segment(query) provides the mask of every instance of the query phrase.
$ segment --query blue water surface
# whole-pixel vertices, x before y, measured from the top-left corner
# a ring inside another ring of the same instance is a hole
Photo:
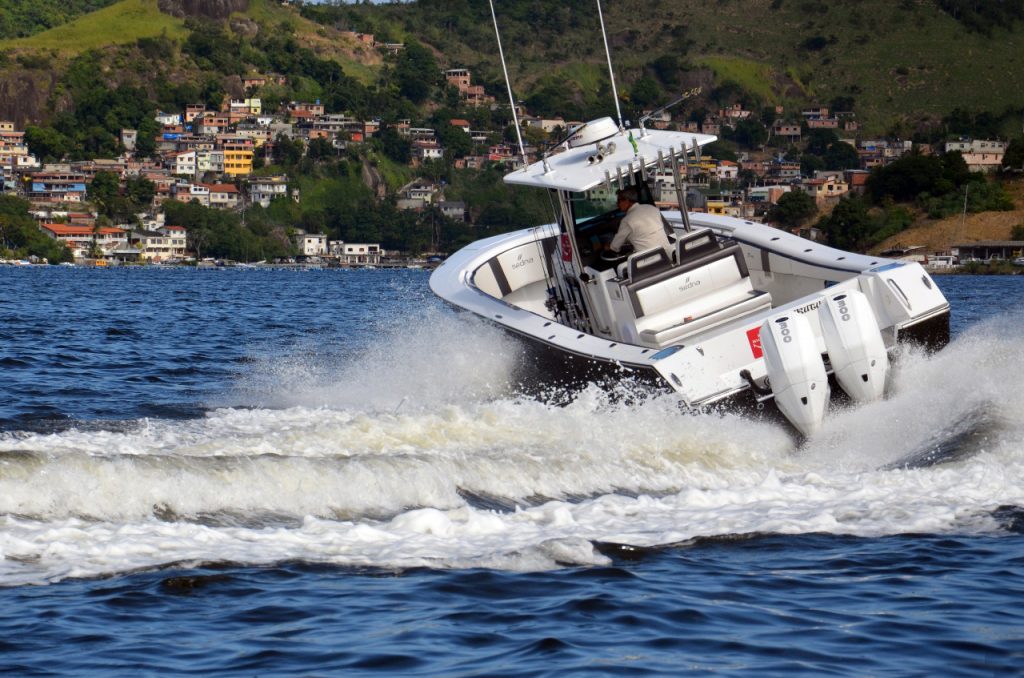
[[[9,675],[71,674],[152,675],[181,674],[270,675],[837,675],[1003,676],[1024,674],[1024,510],[1008,505],[992,515],[1001,528],[992,534],[898,534],[874,539],[825,534],[749,534],[720,536],[647,549],[597,544],[612,564],[529,572],[483,569],[351,568],[293,560],[262,566],[234,562],[180,563],[102,577],[0,588],[0,670]],[[58,434],[68,428],[115,430],[148,419],[189,421],[218,408],[261,406],[237,386],[258,364],[297,352],[313,353],[325,364],[369,345],[396,316],[413,325],[427,309],[447,313],[430,295],[423,271],[307,271],[86,270],[50,267],[0,271],[0,368],[0,431]],[[936,279],[953,305],[954,337],[1024,297],[1024,278],[949,276]]]

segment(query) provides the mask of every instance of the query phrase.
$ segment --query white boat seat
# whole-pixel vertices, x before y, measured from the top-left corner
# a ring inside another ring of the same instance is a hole
[[[649,345],[658,346],[751,312],[770,307],[772,298],[767,293],[754,291],[739,245],[734,245],[720,249],[716,246],[710,252],[702,243],[699,248],[704,254],[663,272],[631,284],[627,288],[636,318],[636,330],[642,342]]]
[[[739,282],[726,289],[698,299],[694,304],[668,310],[644,320],[651,326],[639,332],[640,339],[645,344],[661,347],[702,330],[711,328],[747,314],[766,309],[771,308],[771,296],[766,292],[749,289],[749,281],[745,279],[746,284]]]

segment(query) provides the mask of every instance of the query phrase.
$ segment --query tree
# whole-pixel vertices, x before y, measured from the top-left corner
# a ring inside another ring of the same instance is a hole
[[[437,120],[436,134],[439,142],[445,150],[446,157],[450,160],[458,157],[462,157],[472,152],[473,148],[473,143],[469,134],[464,131],[461,127],[457,127],[444,120]]]
[[[830,146],[838,142],[839,140],[838,136],[834,130],[818,128],[809,131],[805,138],[806,141],[805,152],[819,156],[824,156]]]
[[[845,250],[862,251],[871,244],[869,238],[874,229],[874,224],[869,214],[867,204],[859,196],[843,197],[833,210],[829,217],[821,221],[819,225],[825,232],[828,245]]]
[[[848,143],[837,141],[829,146],[823,158],[825,169],[830,170],[854,169],[860,167],[860,159],[856,149]]]
[[[41,161],[55,161],[63,159],[68,152],[70,143],[68,138],[53,128],[28,125],[25,130],[25,140],[31,152]]]
[[[35,221],[29,214],[30,205],[28,201],[9,195],[0,195],[0,250],[11,256],[19,258],[33,256],[44,258],[52,264],[72,260],[71,251],[61,242],[47,237],[37,226]]]
[[[666,54],[659,57],[652,62],[651,66],[656,76],[662,83],[668,87],[676,87],[679,83],[680,59],[674,54]]]
[[[734,140],[741,146],[748,148],[757,148],[763,145],[767,139],[767,130],[761,122],[753,118],[749,118],[738,121],[735,126],[730,136]]]
[[[399,56],[395,70],[395,74],[400,94],[417,104],[423,103],[429,95],[433,86],[439,79],[440,72],[433,54],[425,47],[412,39],[406,45]]]
[[[633,86],[630,91],[630,99],[638,111],[646,107],[650,107],[660,102],[662,97],[662,93],[658,83],[655,79],[647,75],[643,75]]]
[[[1003,172],[1024,172],[1024,137],[1019,137],[1010,141],[1004,155],[1001,167]]]
[[[119,179],[115,173],[107,171],[99,171],[88,186],[87,194],[89,198],[96,206],[98,212],[109,217],[114,207],[116,199],[119,194]]]
[[[310,140],[307,150],[307,156],[313,160],[324,160],[332,157],[336,154],[334,149],[330,142],[323,138],[316,138]]]
[[[784,227],[793,228],[800,226],[803,222],[817,212],[817,207],[813,198],[807,193],[801,190],[792,190],[782,195],[776,204],[769,211],[767,217],[769,221],[779,224]]]
[[[274,141],[273,150],[274,163],[288,167],[296,165],[302,158],[304,150],[303,144],[301,140],[294,140],[280,133]]]
[[[922,193],[937,193],[936,189],[943,176],[943,162],[937,157],[911,153],[885,166],[873,170],[867,180],[867,189],[876,203],[880,203],[887,198],[898,201],[907,201],[916,199]]]
[[[403,164],[407,164],[411,159],[412,155],[412,148],[411,143],[407,138],[403,136],[393,127],[386,127],[378,137],[381,145],[381,149],[385,156],[396,162]]]

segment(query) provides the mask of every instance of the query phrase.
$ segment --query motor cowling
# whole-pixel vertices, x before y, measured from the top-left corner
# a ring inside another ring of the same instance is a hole
[[[796,429],[806,436],[811,436],[821,428],[830,394],[828,379],[815,334],[808,320],[801,314],[791,313],[766,320],[761,326],[760,335],[769,384],[777,407]]]
[[[818,309],[823,336],[835,378],[844,391],[857,402],[872,402],[882,398],[890,363],[885,345],[872,307],[866,296],[857,290],[850,290],[828,296]]]

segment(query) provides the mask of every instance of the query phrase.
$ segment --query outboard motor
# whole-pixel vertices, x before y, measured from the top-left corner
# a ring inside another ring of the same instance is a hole
[[[842,388],[853,400],[860,402],[871,402],[882,398],[889,365],[889,358],[872,307],[864,294],[856,290],[849,290],[828,297],[818,310],[823,336],[835,377]]]
[[[766,320],[759,329],[769,382],[777,407],[798,431],[807,437],[820,430],[830,395],[830,391],[825,367],[818,348],[817,339],[808,320],[802,314],[793,313]]]

